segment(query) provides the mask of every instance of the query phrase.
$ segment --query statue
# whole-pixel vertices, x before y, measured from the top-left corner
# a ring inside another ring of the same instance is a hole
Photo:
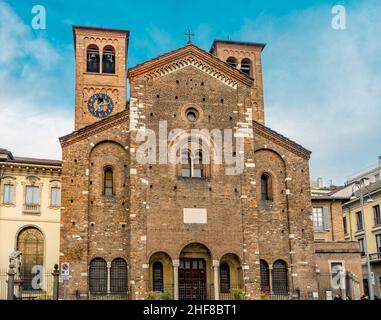
[[[21,252],[16,250],[17,251],[12,252],[9,257],[9,267],[10,269],[14,269],[15,273],[15,281],[17,281],[21,280],[21,266],[22,262],[21,257],[22,259],[22,254]]]

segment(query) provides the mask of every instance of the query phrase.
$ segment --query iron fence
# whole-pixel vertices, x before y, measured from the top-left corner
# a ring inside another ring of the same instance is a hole
[[[127,292],[125,293],[111,293],[95,294],[89,293],[88,295],[88,299],[91,300],[129,300],[129,293]],[[81,299],[81,295],[79,295],[78,300],[81,300],[84,298]]]
[[[172,283],[161,283],[160,285],[154,284],[156,285],[150,284],[148,286],[148,292],[145,298],[151,300],[162,299],[166,300],[170,300],[174,299],[174,284]],[[158,287],[161,290],[157,290]]]
[[[14,280],[14,284],[13,297],[14,300],[53,300],[53,278],[52,271],[46,271],[44,272],[38,273],[33,277],[26,277],[26,279]],[[0,272],[0,300],[8,300],[8,270],[2,269]]]
[[[0,269],[0,300],[6,300],[7,298],[7,270],[5,269]]]
[[[245,292],[242,286],[241,285],[233,284],[229,284],[229,285],[225,287],[221,287],[220,285],[219,300],[244,300],[245,298]]]

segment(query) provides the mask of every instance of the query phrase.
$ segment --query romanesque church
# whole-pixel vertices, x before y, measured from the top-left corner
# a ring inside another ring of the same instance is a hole
[[[67,283],[67,298],[74,299],[102,297],[106,295],[131,299],[146,299],[150,294],[161,293],[176,299],[232,299],[241,292],[249,299],[255,299],[264,293],[287,296],[296,294],[305,299],[309,291],[316,290],[315,260],[309,177],[309,151],[266,126],[263,90],[261,57],[265,44],[216,39],[208,52],[189,42],[184,46],[127,69],[128,50],[136,50],[129,46],[129,31],[89,27],[73,26],[76,66],[75,131],[59,139],[63,150],[60,261],[70,263],[70,278]],[[214,161],[222,150],[216,134],[204,143],[201,129],[232,132],[232,157],[242,159],[242,169],[234,174],[226,170],[233,165],[225,161]],[[139,153],[149,137],[147,132],[156,133],[154,146],[147,150],[156,161],[141,161]],[[173,144],[177,146],[179,162],[163,161]],[[171,132],[179,129],[190,135],[167,140]],[[165,126],[165,135],[158,136]]]

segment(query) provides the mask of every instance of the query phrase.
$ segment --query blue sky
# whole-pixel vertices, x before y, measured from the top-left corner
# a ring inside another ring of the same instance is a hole
[[[262,42],[267,43],[263,56],[266,125],[296,141],[313,152],[311,160],[311,178],[323,177],[337,184],[343,183],[348,175],[376,163],[381,151],[381,40],[381,2],[376,0],[350,1],[277,0],[237,1],[104,1],[40,0],[32,1],[0,0],[0,41],[3,53],[0,57],[0,89],[2,97],[0,101],[0,146],[10,149],[16,155],[51,158],[61,158],[61,152],[57,137],[73,131],[74,101],[74,57],[71,25],[75,24],[127,29],[131,31],[128,65],[132,66],[183,45],[187,40],[183,33],[190,27],[195,34],[194,43],[207,51],[215,38]],[[347,15],[347,30],[334,30],[331,26],[331,8],[337,4],[345,5]],[[47,15],[47,30],[33,30],[31,8],[37,4],[45,6]]]

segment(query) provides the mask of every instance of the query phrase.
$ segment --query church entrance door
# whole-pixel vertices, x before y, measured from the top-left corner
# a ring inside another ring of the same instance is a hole
[[[179,281],[179,300],[206,300],[207,296],[206,295],[207,292],[206,287],[206,264],[204,259],[197,258],[188,258],[184,259],[180,259],[180,264],[178,273]]]

